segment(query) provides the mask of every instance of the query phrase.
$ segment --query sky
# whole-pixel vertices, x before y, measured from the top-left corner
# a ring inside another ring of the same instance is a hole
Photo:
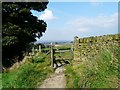
[[[118,3],[116,2],[94,2],[90,1],[92,2],[49,2],[46,10],[42,12],[32,11],[33,15],[38,17],[38,19],[40,19],[44,20],[47,24],[47,29],[46,31],[40,39],[37,39],[37,41],[56,41],[67,40],[72,41],[76,35],[77,36],[80,37],[80,38],[92,36],[97,36],[109,34],[114,34],[118,33]],[[92,0],[94,1],[96,0]]]

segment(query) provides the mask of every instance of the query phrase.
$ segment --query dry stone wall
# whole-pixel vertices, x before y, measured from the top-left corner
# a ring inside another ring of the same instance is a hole
[[[80,61],[89,60],[87,59],[92,58],[96,56],[100,51],[100,49],[106,48],[107,49],[108,49],[113,46],[113,47],[115,46],[119,46],[120,44],[120,34],[113,34],[115,35],[110,35],[98,36],[94,37],[80,38],[76,36],[74,38],[74,61],[77,61],[82,62]]]

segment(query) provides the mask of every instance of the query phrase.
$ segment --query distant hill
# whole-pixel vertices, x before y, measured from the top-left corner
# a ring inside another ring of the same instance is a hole
[[[48,45],[52,43],[55,44],[69,44],[73,43],[73,41],[63,40],[53,40],[55,41],[52,40],[50,41],[38,41],[34,43],[42,43]]]

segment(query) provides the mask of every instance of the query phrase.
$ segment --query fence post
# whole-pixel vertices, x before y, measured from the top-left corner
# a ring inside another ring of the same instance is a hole
[[[53,50],[53,44],[51,42],[51,67],[54,67],[54,63],[53,60],[54,56],[52,55],[54,55]]]
[[[41,52],[41,45],[39,45],[39,52]]]
[[[72,56],[72,62],[73,64],[74,56],[74,46],[73,43],[71,48]]]
[[[32,51],[32,55],[36,54],[33,52],[35,51],[33,46]]]

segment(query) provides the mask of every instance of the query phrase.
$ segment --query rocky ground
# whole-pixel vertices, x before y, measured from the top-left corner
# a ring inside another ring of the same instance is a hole
[[[66,84],[64,73],[64,69],[65,71],[64,66],[65,65],[59,65],[61,64],[57,65],[60,67],[56,68],[55,73],[53,74],[43,82],[43,84],[38,88],[65,88]]]

